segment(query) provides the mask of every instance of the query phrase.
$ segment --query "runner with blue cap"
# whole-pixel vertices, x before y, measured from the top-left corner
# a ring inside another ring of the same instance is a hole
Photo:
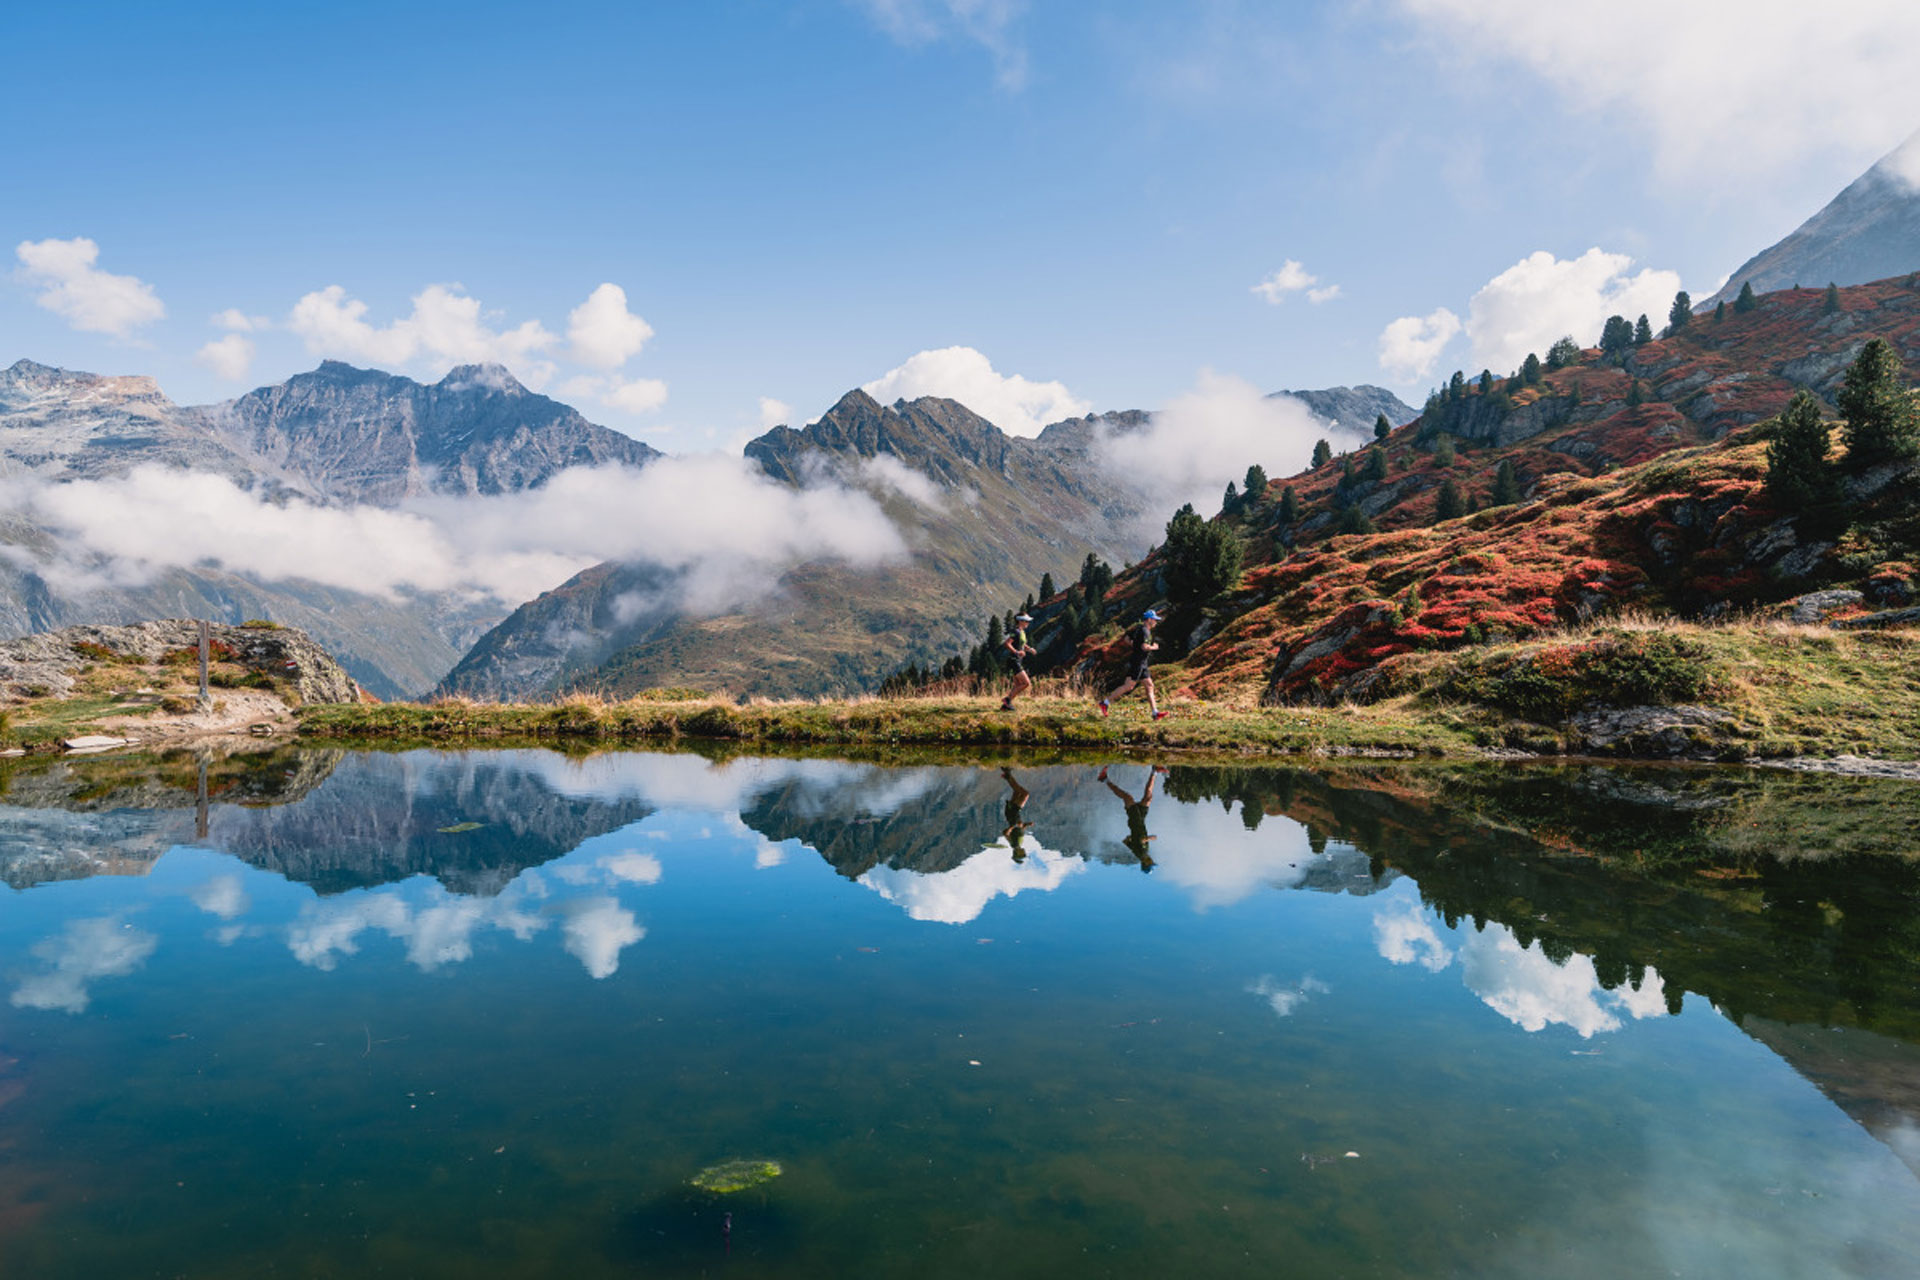
[[[1127,632],[1126,637],[1131,647],[1127,672],[1122,682],[1099,701],[1099,709],[1104,718],[1109,712],[1111,702],[1129,693],[1137,686],[1145,689],[1153,720],[1163,719],[1168,713],[1158,708],[1153,682],[1149,672],[1150,655],[1160,647],[1152,639],[1153,628],[1162,618],[1156,611],[1150,608],[1142,614],[1141,622]]]

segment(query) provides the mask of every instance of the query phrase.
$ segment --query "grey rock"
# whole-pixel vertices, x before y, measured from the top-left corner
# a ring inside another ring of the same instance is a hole
[[[1809,593],[1798,597],[1789,602],[1791,609],[1791,620],[1796,623],[1808,624],[1820,621],[1832,612],[1861,603],[1865,596],[1857,590],[1845,589],[1831,589]]]
[[[1320,420],[1337,429],[1360,434],[1371,435],[1378,417],[1384,415],[1392,426],[1398,427],[1413,420],[1419,413],[1387,389],[1367,384],[1314,390],[1286,390],[1270,394],[1269,399],[1290,398],[1301,403]]]
[[[1670,707],[1649,706],[1585,712],[1575,715],[1569,722],[1570,735],[1579,750],[1596,753],[1674,758],[1718,756],[1724,730],[1733,720],[1728,713],[1700,706],[1683,705]]]
[[[1838,621],[1834,625],[1843,629],[1876,629],[1894,626],[1920,625],[1920,606],[1878,612],[1854,618]]]
[[[40,695],[40,689],[60,696],[73,690],[76,673],[95,659],[75,646],[85,644],[143,662],[155,662],[168,652],[197,647],[199,630],[196,620],[173,619],[122,626],[84,625],[0,642],[0,702]],[[305,633],[291,628],[250,628],[217,624],[210,627],[212,639],[228,648],[251,670],[291,681],[302,703],[354,703],[360,694],[353,680],[337,662]]]
[[[1813,571],[1835,544],[1829,542],[1817,542],[1799,546],[1779,559],[1773,567],[1779,576],[1786,578],[1804,577]]]

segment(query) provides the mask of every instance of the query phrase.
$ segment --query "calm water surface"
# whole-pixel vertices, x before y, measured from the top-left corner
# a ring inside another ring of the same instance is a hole
[[[808,760],[509,752],[376,754],[306,751],[200,764],[191,758],[14,766],[0,786],[0,1274],[10,1277],[509,1276],[1914,1276],[1920,1251],[1920,787],[1721,772],[1397,768],[1304,770],[1175,768],[1153,784],[1145,764],[909,767]],[[700,1168],[737,1156],[778,1160],[782,1177],[725,1200],[689,1188]]]

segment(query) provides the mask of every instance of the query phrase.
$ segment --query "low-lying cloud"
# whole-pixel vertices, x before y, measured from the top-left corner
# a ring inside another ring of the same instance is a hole
[[[907,554],[901,534],[869,494],[835,483],[793,489],[770,480],[742,458],[710,454],[660,459],[644,468],[576,468],[559,473],[539,489],[504,495],[423,498],[398,509],[324,506],[299,499],[272,501],[219,475],[145,465],[121,477],[52,483],[20,479],[0,488],[0,506],[20,512],[55,535],[58,550],[30,565],[70,589],[141,583],[171,568],[209,567],[268,581],[302,580],[394,599],[413,592],[463,591],[515,605],[602,561],[658,564],[677,584],[670,605],[696,612],[718,611],[769,592],[780,573],[797,563],[821,560],[873,567]]]
[[[922,351],[861,388],[883,404],[931,396],[957,400],[1010,435],[1036,437],[1046,425],[1087,414],[1092,405],[1076,397],[1059,381],[1034,382],[1018,374],[999,374],[985,355],[972,347],[958,346]]]

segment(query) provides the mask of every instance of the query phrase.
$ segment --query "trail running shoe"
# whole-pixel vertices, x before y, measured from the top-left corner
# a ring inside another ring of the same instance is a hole
[[[1099,711],[1102,717],[1106,717],[1109,712],[1109,704],[1107,700],[1103,699],[1098,702]]]
[[[1167,718],[1170,713],[1165,710],[1159,710],[1152,713],[1152,719],[1156,721]]]
[[[1014,705],[1011,699],[1005,699],[1001,704],[999,710],[1006,712],[1010,712],[1014,710]]]

